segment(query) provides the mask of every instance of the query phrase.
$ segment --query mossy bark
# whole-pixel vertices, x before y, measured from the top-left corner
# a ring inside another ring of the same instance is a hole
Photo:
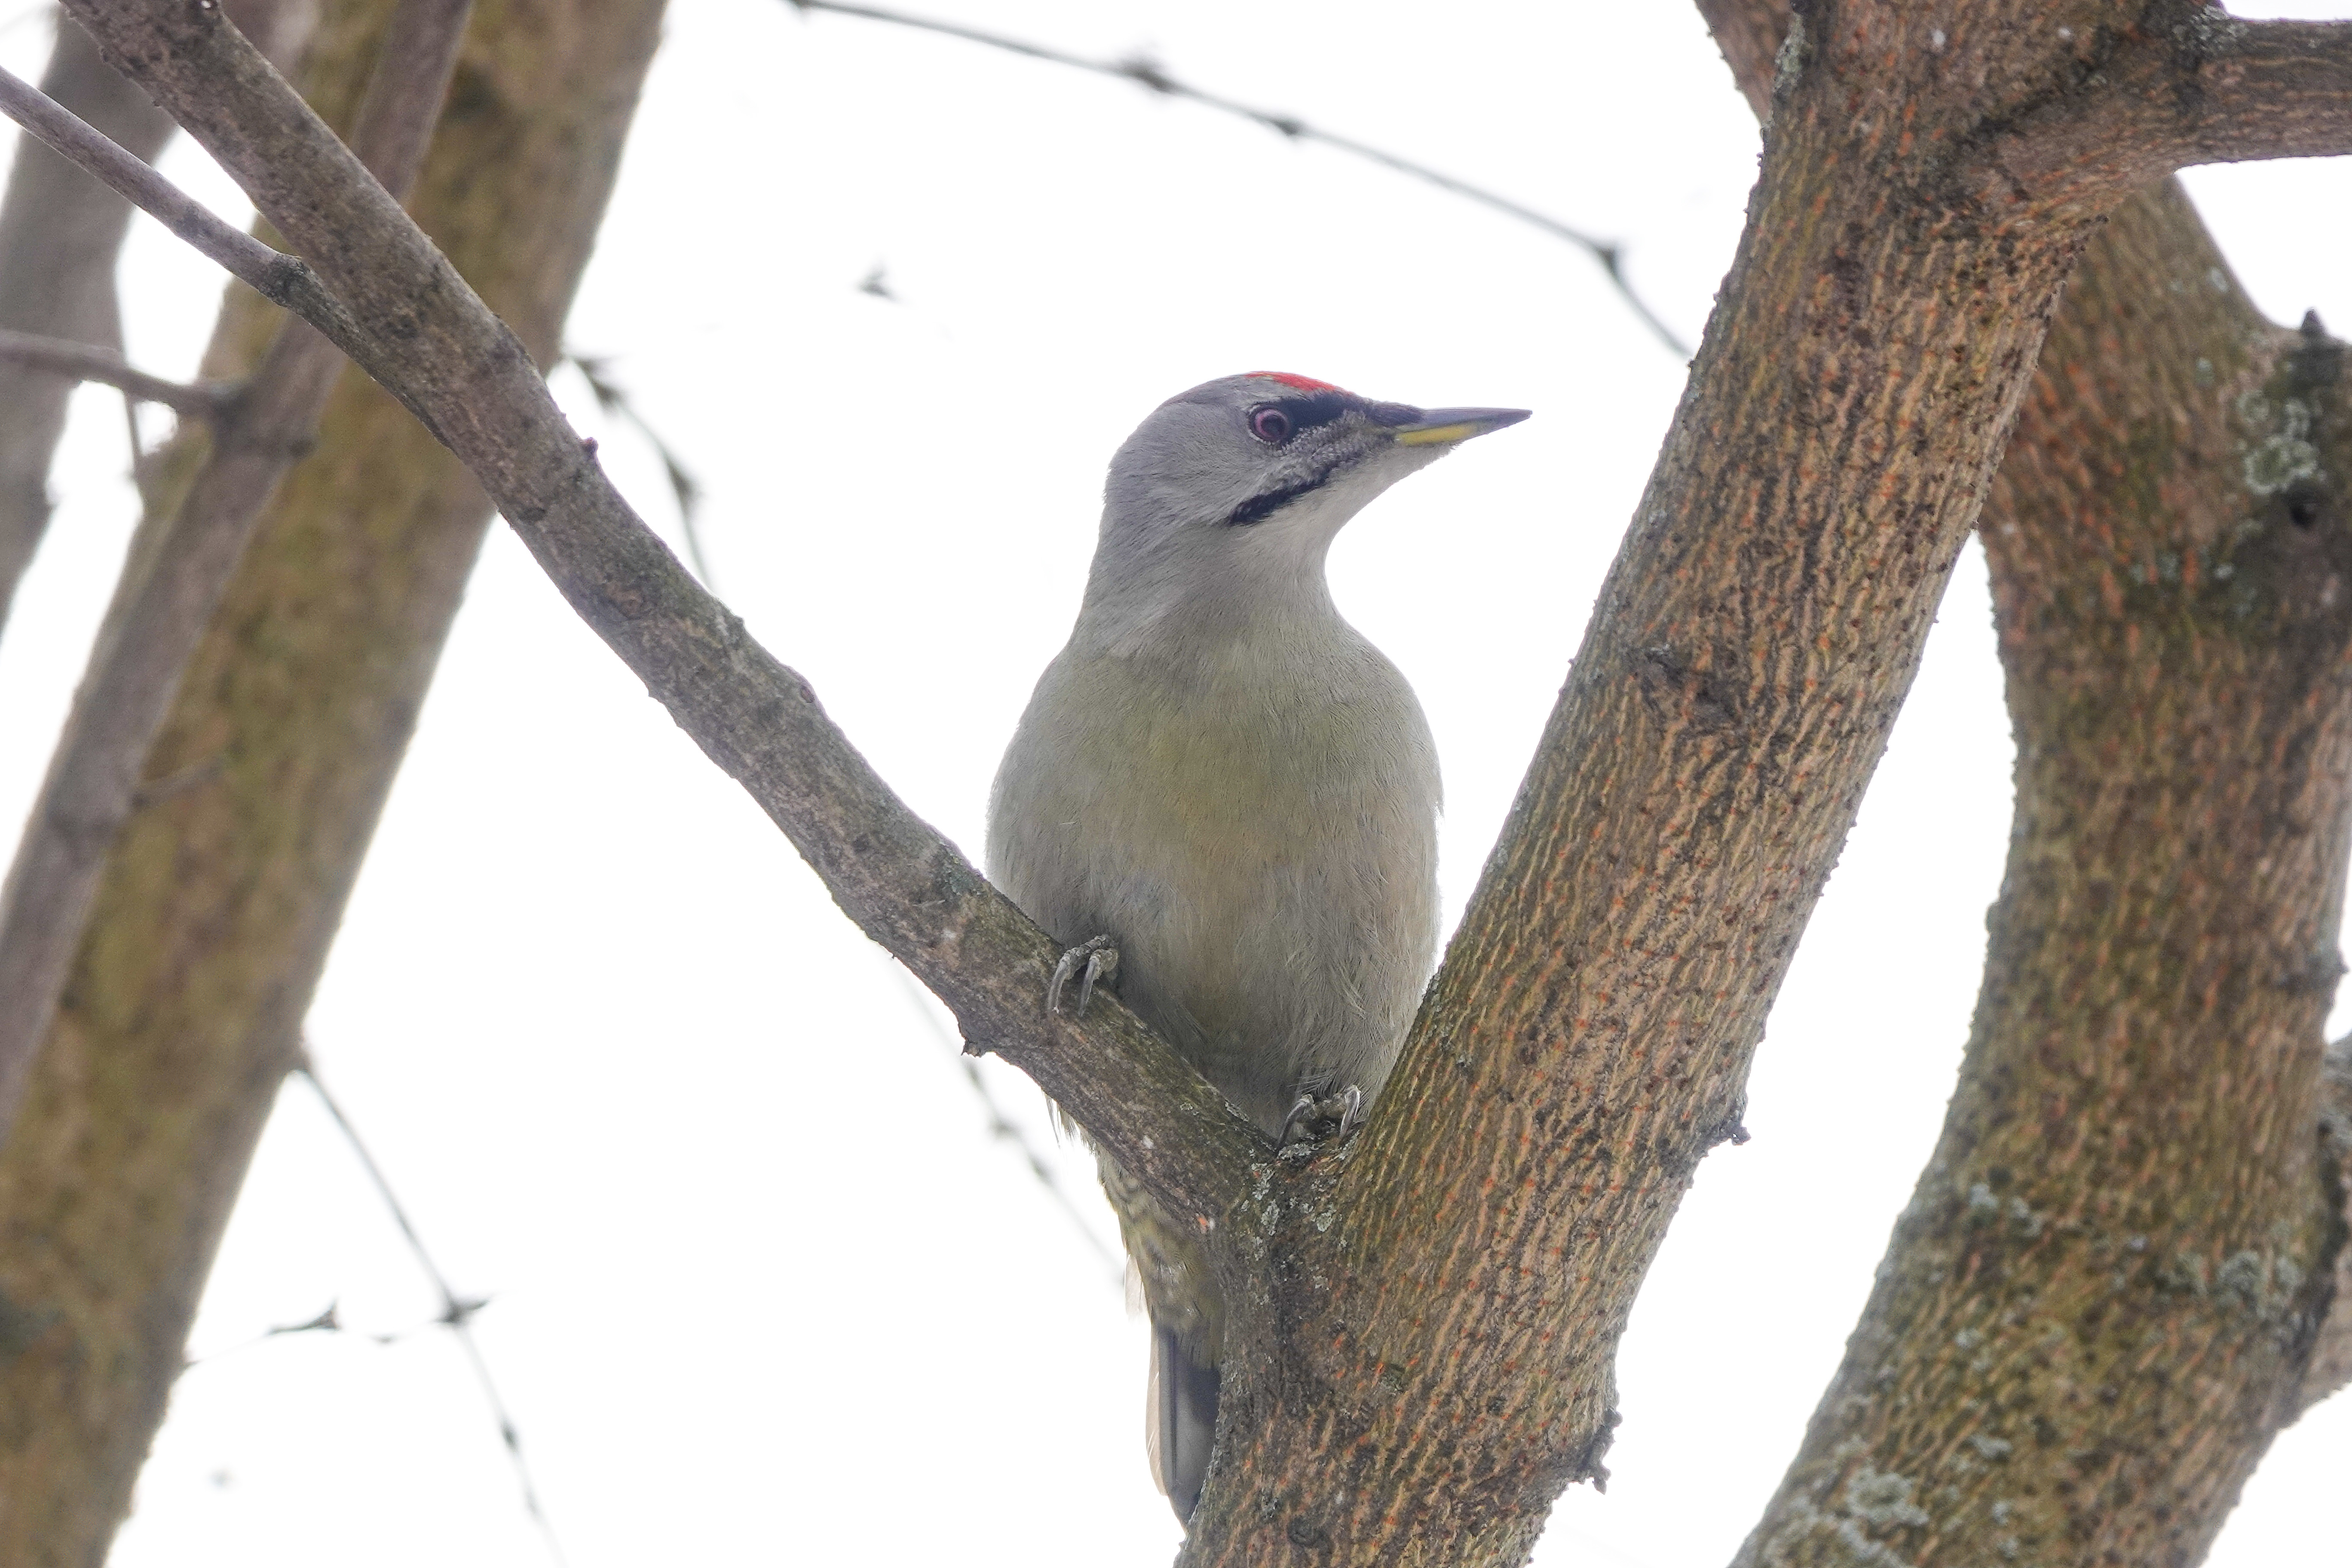
[[[331,403],[317,450],[281,486],[194,660],[145,771],[152,797],[116,843],[64,1004],[0,1166],[0,1562],[77,1566],[101,1561],[180,1366],[184,1336],[226,1215],[282,1076],[299,1056],[300,1021],[489,516],[467,472],[364,376],[347,371]],[[543,363],[556,353],[562,321],[591,246],[658,29],[659,0],[483,0],[411,209]],[[306,75],[315,103],[340,123],[354,111],[388,5],[352,0],[327,8]],[[229,374],[248,364],[269,329],[269,308],[236,285],[206,368]],[[184,474],[195,443],[184,443],[165,467]]]
[[[1852,1],[1813,7],[1810,37],[1788,56],[1748,226],[1675,423],[1520,796],[1384,1098],[1338,1171],[1271,1173],[1255,1248],[1232,1244],[1226,1418],[1184,1563],[1518,1563],[1564,1484],[1597,1474],[1612,1424],[1614,1350],[1645,1270],[1700,1158],[1739,1128],[1747,1067],[1770,1003],[1906,691],[1949,570],[1977,516],[2063,279],[2116,191],[2084,171],[2036,188],[1994,170],[1988,131],[2073,80],[2046,10],[1977,5],[1958,62],[1936,17]],[[2055,17],[2088,32],[2108,13],[2079,5]]]
[[[2352,446],[2340,343],[2269,325],[2252,309],[2176,184],[2126,200],[2089,244],[2067,287],[1982,520],[2018,752],[2015,825],[1973,1033],[1941,1140],[1896,1230],[1870,1301],[1791,1469],[1738,1559],[1741,1564],[2189,1564],[2200,1560],[2272,1436],[2308,1402],[2313,1349],[2336,1292],[2345,1234],[2338,1154],[2321,1140],[2322,1026],[2336,984],[2352,780],[2352,544],[2344,506]],[[1752,101],[1764,108],[1786,7],[1732,0],[1702,5]]]
[[[72,0],[279,219],[364,322],[416,326],[400,353],[356,345],[450,431],[572,603],[788,832],[864,926],[956,1004],[972,1038],[1000,1037],[1155,1195],[1194,1202],[1230,1303],[1224,1430],[1183,1560],[1194,1563],[1517,1563],[1562,1485],[1596,1471],[1612,1417],[1610,1360],[1641,1279],[1698,1158],[1738,1127],[1742,1081],[1768,1006],[1883,747],[1954,557],[1979,514],[2064,278],[2147,150],[2084,144],[2116,125],[2113,82],[2083,68],[2087,44],[2123,40],[2151,59],[2210,19],[2190,0],[1978,0],[1940,19],[1888,0],[1817,0],[1782,63],[1763,173],[1738,258],[1669,437],[1518,804],[1383,1100],[1353,1146],[1297,1160],[1232,1143],[1223,1115],[1146,1059],[1126,1077],[1065,1052],[1076,1026],[1034,1021],[1049,947],[866,769],[793,677],[695,588],[598,475],[496,327],[360,180],[318,177],[332,153],[207,13]],[[2244,656],[2284,682],[2268,712],[2311,717],[2273,763],[2336,756],[2315,704],[2331,653],[2334,555],[2256,533],[2216,535],[2195,592],[2245,573],[2268,594],[2231,625],[2300,626],[2300,660]],[[2322,1249],[2291,1226],[2214,1256],[2196,1311],[2250,1314],[2257,1328],[2225,1344],[2196,1322],[2154,1347],[2252,1363],[2272,1354],[2319,1288],[2290,1276]],[[2293,1152],[2297,1069],[2257,1042],[2246,1071],[2282,1096],[2240,1186],[2192,1215],[2152,1215],[2191,1242],[2231,1243],[2320,1163]],[[1873,1534],[1936,1525],[1915,1469],[1845,1469],[1792,1542],[1891,1559]],[[2074,1215],[2030,1185],[1995,1194],[1990,1173],[1959,1189],[1970,1244],[2033,1263],[2070,1256]],[[2317,344],[2248,455],[2279,496],[2311,474],[2298,447],[2326,425]],[[2213,981],[2198,949],[2165,952],[2153,972],[2172,1004],[2221,1016],[2266,982],[2312,1005],[2307,969]],[[2214,768],[2231,748],[2155,695],[2126,689],[2154,717],[2085,716],[2116,727],[2084,758],[2187,744]],[[2221,801],[2305,868],[2328,862],[2326,823],[2289,847],[2281,829],[2319,796],[2247,786]],[[2209,881],[2202,808],[2125,795],[2105,844],[2144,806]],[[1199,1146],[1153,1173],[1151,1138],[1199,1115]],[[2105,1007],[2105,954],[2052,1005]],[[2154,931],[2169,908],[2123,876],[2111,890]],[[2060,1089],[2085,1081],[2062,1042],[2032,1065]],[[2271,957],[2305,953],[2321,932],[2289,913]],[[2093,1128],[2068,1156],[2083,1170],[2116,1158]],[[2047,1088],[2027,1109],[2066,1124],[2076,1104]],[[2210,654],[2217,623],[2165,631]],[[2003,1351],[2029,1375],[2050,1339]],[[2159,563],[2148,603],[2183,595]],[[2195,83],[2186,74],[2147,89],[2170,103]],[[2203,1129],[2198,1106],[2146,1110]],[[2126,1130],[2116,1145],[2146,1153],[2162,1140]],[[2227,615],[2199,598],[2166,613]],[[1989,1118],[1971,1150],[2010,1131]],[[2158,890],[2208,898],[2192,878]],[[200,733],[173,762],[206,756]]]
[[[2336,984],[2352,744],[2352,547],[2338,476],[2352,475],[2352,411],[2343,400],[2341,344],[2272,328],[2252,311],[2172,184],[2123,207],[2084,258],[1985,517],[2017,755],[2017,816],[1974,1029],[1941,1140],[1896,1230],[1873,1296],[1792,1469],[1740,1560],[1772,1567],[1853,1563],[1862,1541],[1911,1563],[2188,1564],[2200,1561],[2271,1437],[2293,1415],[2343,1237],[2318,1140],[2322,1027]]]

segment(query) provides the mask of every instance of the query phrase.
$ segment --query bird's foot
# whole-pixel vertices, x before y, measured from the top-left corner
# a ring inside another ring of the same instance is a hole
[[[1364,1116],[1364,1098],[1359,1086],[1350,1084],[1320,1099],[1310,1093],[1302,1093],[1287,1113],[1277,1146],[1288,1146],[1294,1129],[1303,1131],[1310,1141],[1325,1136],[1343,1137],[1362,1122]]]
[[[1075,1016],[1083,1018],[1097,983],[1115,980],[1120,957],[1113,937],[1100,934],[1063,952],[1048,984],[1045,1005],[1048,1016],[1059,1012],[1063,990],[1074,974],[1080,978]]]

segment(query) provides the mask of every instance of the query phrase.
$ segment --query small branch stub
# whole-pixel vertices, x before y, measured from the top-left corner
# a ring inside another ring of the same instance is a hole
[[[135,398],[166,406],[184,416],[210,422],[218,422],[232,404],[238,389],[226,383],[176,383],[139,371],[110,349],[0,329],[0,362],[114,387]]]

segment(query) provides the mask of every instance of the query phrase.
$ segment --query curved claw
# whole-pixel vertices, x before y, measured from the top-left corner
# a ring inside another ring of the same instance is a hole
[[[1294,1129],[1304,1130],[1313,1138],[1312,1127],[1320,1122],[1337,1122],[1332,1137],[1344,1137],[1365,1120],[1364,1097],[1359,1085],[1350,1084],[1319,1100],[1310,1093],[1302,1093],[1286,1113],[1276,1147],[1287,1146]]]
[[[1083,1018],[1097,983],[1115,978],[1118,963],[1118,951],[1113,939],[1107,934],[1096,936],[1063,952],[1048,983],[1045,1004],[1049,1016],[1059,1012],[1063,990],[1074,973],[1081,976],[1075,1016]]]

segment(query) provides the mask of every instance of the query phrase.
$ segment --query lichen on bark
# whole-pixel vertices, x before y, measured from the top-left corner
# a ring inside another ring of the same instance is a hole
[[[2321,1025],[2336,983],[2352,734],[2346,658],[2352,634],[2352,544],[2342,506],[2352,431],[2340,384],[2342,348],[2318,329],[2280,330],[2253,311],[2174,184],[2126,201],[2087,247],[2070,281],[1982,518],[2018,748],[2016,824],[1974,1031],[1944,1134],[1892,1241],[1869,1304],[1790,1470],[1738,1559],[1748,1564],[2191,1563],[2200,1557],[2274,1432],[2308,1402],[2314,1345],[2343,1267],[2341,1199],[2318,1130]],[[1703,6],[1752,102],[1762,105],[1784,6],[1710,0]],[[1906,1510],[1892,1515],[1853,1506],[1859,1483],[1889,1475],[1910,1483]]]
[[[490,513],[464,469],[363,375],[345,372],[313,452],[280,487],[194,659],[145,772],[155,796],[116,843],[64,1005],[0,1167],[0,1562],[73,1568],[101,1560],[163,1406],[212,1253],[282,1074],[299,1057],[300,1019]],[[589,248],[658,27],[659,0],[482,0],[412,209],[543,362],[555,353],[561,322]],[[314,99],[332,121],[349,120],[390,7],[377,0],[336,0],[323,15],[308,70]],[[206,369],[231,375],[253,362],[273,312],[235,284]],[[150,487],[169,493],[201,458],[201,438],[178,444]]]

